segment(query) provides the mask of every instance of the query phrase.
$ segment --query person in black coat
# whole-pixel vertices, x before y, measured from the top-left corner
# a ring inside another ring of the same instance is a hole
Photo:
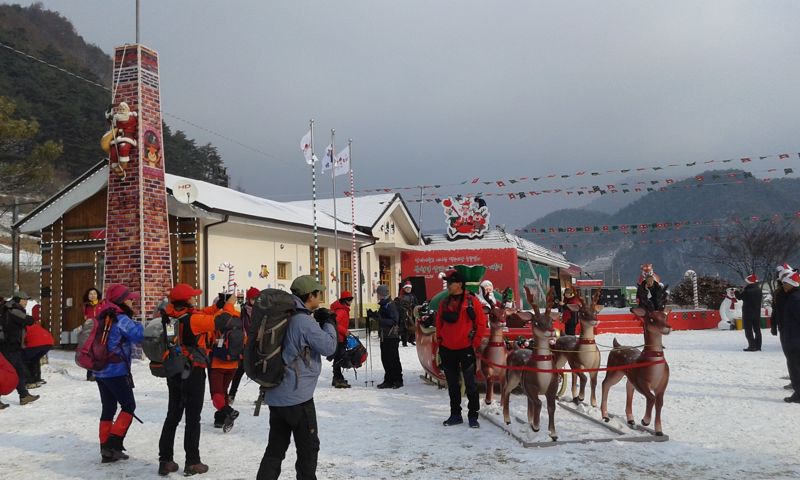
[[[761,351],[762,339],[760,324],[760,320],[762,296],[762,288],[755,274],[751,274],[745,279],[747,284],[742,291],[737,291],[735,295],[737,299],[742,300],[742,308],[743,326],[748,344],[748,347],[743,350],[748,352],[757,351]]]
[[[782,287],[785,294],[780,322],[780,337],[783,350],[786,358],[790,379],[794,388],[794,393],[790,396],[783,399],[788,403],[800,403],[800,392],[797,388],[800,384],[800,288],[800,275],[797,271],[784,278]]]
[[[664,300],[663,287],[655,278],[655,274],[651,271],[644,272],[644,279],[639,285],[637,289],[637,296],[638,304],[649,311],[658,311],[663,310],[665,306],[663,302]]]
[[[5,338],[0,345],[0,351],[17,372],[19,379],[17,387],[21,405],[25,405],[38,399],[39,395],[31,395],[26,386],[26,371],[23,353],[23,338],[26,327],[34,324],[34,318],[26,313],[26,304],[31,297],[24,292],[19,291],[14,293],[12,300],[4,304],[0,316]]]

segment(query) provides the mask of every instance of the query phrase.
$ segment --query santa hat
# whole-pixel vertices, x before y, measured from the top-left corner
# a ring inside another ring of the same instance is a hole
[[[791,266],[789,264],[785,263],[780,265],[779,264],[776,268],[776,272],[777,271],[779,277],[783,275],[783,274],[787,272],[791,272],[793,270]]]
[[[783,283],[791,285],[795,287],[800,287],[800,273],[796,272],[795,272],[783,279]]]
[[[752,284],[758,282],[758,278],[757,278],[756,274],[752,274],[748,276],[745,279],[748,284]]]
[[[402,288],[404,289],[409,288],[407,289],[411,289],[413,288],[411,283],[410,281],[406,281],[403,285]]]

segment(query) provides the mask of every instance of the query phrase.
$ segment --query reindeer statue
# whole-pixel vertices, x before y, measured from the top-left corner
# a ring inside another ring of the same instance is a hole
[[[503,416],[506,424],[510,424],[509,403],[510,393],[521,383],[528,400],[527,410],[529,423],[534,432],[538,432],[540,427],[540,415],[542,403],[538,396],[542,394],[546,396],[549,421],[549,434],[553,441],[558,440],[554,420],[558,382],[558,377],[555,373],[537,372],[509,369],[502,396]],[[509,354],[507,361],[508,367],[531,367],[539,369],[553,369],[554,365],[553,356],[550,352],[550,343],[555,334],[551,310],[554,293],[551,287],[547,295],[547,304],[545,312],[541,313],[527,287],[526,293],[535,313],[531,322],[535,345],[533,351],[526,349],[518,349]]]
[[[648,366],[619,370],[609,370],[602,384],[601,412],[604,420],[608,422],[608,394],[611,387],[620,381],[623,377],[627,377],[626,418],[629,425],[635,425],[632,409],[634,389],[646,397],[646,412],[640,423],[645,426],[650,425],[652,410],[655,405],[655,431],[657,436],[662,436],[661,411],[663,404],[663,399],[669,380],[669,367],[664,358],[662,336],[672,332],[667,320],[669,311],[649,311],[642,307],[634,307],[630,311],[643,322],[645,348],[640,352],[637,348],[622,346],[614,338],[613,345],[614,349],[609,353],[607,366],[614,367],[664,360],[664,362]]]
[[[504,390],[506,382],[506,371],[505,367],[508,354],[504,332],[506,329],[506,317],[508,309],[496,307],[489,312],[489,320],[490,334],[487,343],[483,346],[482,355],[489,363],[480,360],[480,370],[484,378],[486,387],[486,392],[485,403],[488,405],[492,403],[493,390],[495,382],[499,384],[501,395]]]
[[[561,336],[556,340],[554,351],[556,368],[561,369],[568,362],[570,369],[595,369],[600,366],[601,358],[600,352],[596,345],[594,329],[598,325],[597,314],[602,310],[603,306],[598,304],[601,292],[598,288],[593,294],[591,307],[582,301],[582,306],[574,305],[566,305],[576,316],[581,326],[580,336],[571,335]],[[572,392],[573,402],[580,404],[584,399],[587,377],[585,373],[572,373]],[[596,391],[598,371],[588,373],[591,380],[591,403],[592,407],[597,407]],[[580,392],[578,395],[577,382],[580,377]]]

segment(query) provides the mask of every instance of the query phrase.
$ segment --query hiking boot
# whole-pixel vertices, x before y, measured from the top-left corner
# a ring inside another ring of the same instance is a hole
[[[0,403],[0,410],[2,410],[9,407],[9,404],[3,403],[1,400]]]
[[[377,385],[377,388],[380,389],[384,389],[393,388],[393,383],[388,381],[384,381],[383,383]]]
[[[208,472],[209,468],[208,465],[203,464],[201,461],[197,463],[192,465],[186,464],[184,468],[184,476],[189,476],[197,474],[202,474]]]
[[[123,452],[123,445],[122,447],[123,438],[117,435],[110,435],[105,443],[101,445],[101,450],[102,462],[105,463],[115,462],[119,460],[125,460],[129,459],[129,456]]]
[[[228,406],[224,407],[229,410],[224,419],[223,426],[223,432],[228,433],[232,428],[234,424],[235,419],[239,417],[239,411],[235,410]]]
[[[794,390],[793,385],[794,384],[789,383],[783,387],[783,389],[788,390]]]
[[[40,385],[36,383],[30,383],[25,385],[28,390],[38,388],[42,385]]]
[[[223,410],[219,410],[214,413],[214,425],[213,423],[214,428],[222,428],[224,424],[225,418],[225,414]]]
[[[175,462],[170,460],[168,461],[159,461],[158,475],[165,476],[171,473],[175,472],[179,469],[179,465]]]
[[[469,418],[468,421],[469,427],[472,428],[480,428],[480,425],[477,418]]]
[[[332,382],[332,386],[336,388],[350,388],[350,386],[348,382],[343,378],[334,378]]]
[[[398,381],[400,382],[394,382],[392,386],[393,390],[394,389],[402,388],[404,385],[402,381]]]
[[[463,424],[463,417],[460,415],[451,415],[448,419],[443,422],[444,427],[445,426],[452,426],[460,424]]]
[[[788,403],[800,403],[800,394],[797,394],[797,393],[789,397],[784,398],[784,401]]]
[[[38,395],[34,395],[28,394],[20,398],[20,405],[26,405],[35,401],[39,399],[41,397]]]

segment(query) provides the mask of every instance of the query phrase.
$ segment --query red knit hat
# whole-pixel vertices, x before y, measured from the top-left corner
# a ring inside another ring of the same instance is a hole
[[[193,297],[198,295],[202,293],[202,289],[195,289],[189,285],[184,283],[176,284],[170,291],[169,296],[170,301],[186,301]]]
[[[125,285],[119,284],[113,284],[108,286],[104,297],[109,301],[116,304],[122,304],[126,299],[130,299],[134,300],[140,297],[138,293],[132,292]]]
[[[750,284],[758,282],[758,278],[756,274],[752,274],[748,276],[745,279],[748,284]]]
[[[246,294],[246,299],[249,300],[255,298],[257,298],[260,293],[258,289],[254,287],[250,287],[247,291]]]

